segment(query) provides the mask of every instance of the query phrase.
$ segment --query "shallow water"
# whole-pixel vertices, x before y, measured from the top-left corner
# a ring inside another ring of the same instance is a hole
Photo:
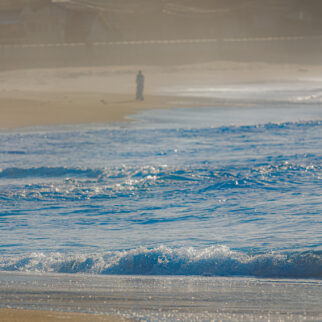
[[[149,111],[133,117],[134,121],[124,124],[50,127],[0,132],[0,270],[73,273],[118,274],[236,276],[322,278],[322,227],[321,223],[322,203],[322,110],[318,104],[294,105],[271,104],[250,108],[222,108],[176,109],[165,111]]]
[[[272,83],[268,82],[251,83],[224,85],[209,87],[202,86],[188,87],[184,86],[170,87],[166,87],[162,88],[162,92],[167,95],[167,94],[186,97],[203,97],[221,99],[225,101],[230,101],[235,100],[238,102],[264,102],[285,104],[304,103],[321,103],[322,99],[321,78],[317,77],[302,77],[290,82],[281,81]]]

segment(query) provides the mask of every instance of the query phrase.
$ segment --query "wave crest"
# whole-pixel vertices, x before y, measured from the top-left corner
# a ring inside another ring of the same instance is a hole
[[[58,253],[49,254],[35,253],[25,257],[18,257],[2,258],[0,264],[0,270],[7,271],[32,271],[41,272],[74,273],[113,274],[136,275],[185,275],[208,276],[246,276],[278,278],[322,278],[322,252],[305,252],[271,253],[252,255],[240,252],[233,251],[224,246],[214,246],[202,249],[192,248],[181,248],[177,249],[161,246],[153,249],[139,248],[127,251],[115,252],[110,252],[104,255],[75,255],[71,256]]]

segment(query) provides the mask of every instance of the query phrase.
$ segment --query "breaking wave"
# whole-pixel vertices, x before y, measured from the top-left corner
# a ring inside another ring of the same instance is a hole
[[[47,255],[40,253],[34,253],[24,257],[1,257],[0,262],[0,270],[5,271],[72,273],[110,274],[153,275],[183,275],[206,276],[245,276],[275,278],[322,278],[322,252],[312,251],[305,252],[271,253],[253,255],[230,250],[227,246],[214,246],[202,249],[192,248],[172,248],[161,246],[153,249],[141,248],[124,251],[106,253],[105,255],[66,255],[59,253],[54,253]]]

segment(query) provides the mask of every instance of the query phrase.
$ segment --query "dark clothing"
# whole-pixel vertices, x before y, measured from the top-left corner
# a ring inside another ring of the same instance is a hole
[[[144,85],[144,75],[140,72],[139,72],[136,77],[137,90],[136,93],[136,100],[140,100],[143,101],[144,99],[143,95]]]

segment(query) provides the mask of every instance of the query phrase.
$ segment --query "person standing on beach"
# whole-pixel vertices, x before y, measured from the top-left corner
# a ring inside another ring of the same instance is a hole
[[[144,100],[143,94],[144,84],[144,76],[141,71],[140,69],[136,77],[137,90],[136,91],[136,100],[144,101],[142,100]]]

